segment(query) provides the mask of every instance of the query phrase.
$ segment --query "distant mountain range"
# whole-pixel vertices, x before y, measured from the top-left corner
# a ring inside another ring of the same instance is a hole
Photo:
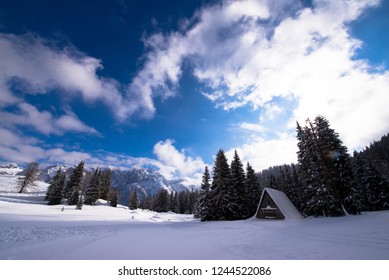
[[[136,190],[140,199],[154,195],[162,189],[166,189],[169,193],[174,192],[178,192],[198,189],[198,186],[189,184],[182,179],[168,180],[156,170],[143,168],[143,169],[122,170],[114,169],[112,170],[111,181],[111,186],[117,189],[120,195],[120,203],[127,205],[129,195],[131,191]],[[68,174],[72,174],[74,167],[72,166],[61,165],[56,165],[41,168],[38,178],[39,181],[43,181],[49,183],[59,168],[66,170]],[[0,174],[18,175],[22,170],[18,165],[11,163],[13,164],[6,164],[0,165]],[[93,171],[93,169],[84,169],[87,171]]]

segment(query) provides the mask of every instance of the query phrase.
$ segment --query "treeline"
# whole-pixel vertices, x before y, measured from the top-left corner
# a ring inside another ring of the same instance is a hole
[[[146,198],[139,202],[139,208],[143,209],[147,209],[158,212],[168,212],[168,211],[180,214],[193,214],[195,203],[199,195],[198,191],[191,191],[173,192],[169,193],[167,189],[161,189],[158,193],[153,196]],[[134,191],[130,197],[132,197],[135,192]]]
[[[137,192],[133,190],[128,199],[128,209],[148,209],[159,212],[172,212],[184,214],[193,214],[202,221],[246,219],[254,215],[259,202],[263,187],[269,187],[283,191],[304,216],[336,216],[361,213],[361,211],[373,211],[389,209],[389,134],[372,143],[362,151],[350,154],[338,135],[323,116],[317,116],[313,121],[307,120],[304,127],[297,123],[298,163],[294,164],[271,167],[257,174],[248,162],[245,169],[236,151],[230,165],[222,149],[217,153],[212,172],[205,166],[200,190],[177,193],[163,189],[154,196],[139,200]],[[94,205],[99,198],[107,200],[112,206],[116,206],[119,200],[119,194],[116,189],[111,188],[111,171],[98,169],[92,172],[84,172],[84,161],[80,163],[69,175],[60,169],[53,179],[47,191],[46,199],[50,205],[66,203],[81,209],[83,204]],[[25,182],[25,176],[21,183]]]
[[[102,170],[98,168],[93,172],[84,172],[84,161],[81,161],[70,174],[66,174],[66,170],[59,169],[53,178],[47,190],[45,198],[48,202],[49,205],[55,205],[64,203],[70,205],[76,205],[76,209],[82,209],[82,204],[93,205],[100,199],[108,200],[112,206],[116,207],[119,199],[119,195],[117,191],[111,187],[111,173],[110,169]]]
[[[256,176],[255,172],[249,163],[247,163],[245,172],[241,161],[236,150],[230,166],[222,149],[218,151],[212,172],[212,180],[208,167],[206,167],[203,175],[200,192],[194,210],[194,216],[202,221],[221,220],[235,220],[244,219],[250,217],[255,213],[261,194],[261,189]]]
[[[82,160],[68,175],[65,170],[59,169],[49,185],[45,198],[49,205],[56,205],[60,204],[75,205],[77,209],[82,209],[82,205],[95,205],[98,199],[103,199],[108,201],[112,207],[116,207],[120,199],[120,195],[116,188],[111,188],[111,170],[102,170],[98,168],[93,171],[84,171],[84,163]],[[179,193],[175,192],[170,193],[165,189],[163,189],[153,196],[140,200],[136,190],[130,193],[128,200],[128,205],[129,209],[134,210],[138,208],[161,212],[167,212],[169,211],[182,214],[192,214],[198,195],[198,191],[184,191]]]
[[[389,190],[388,175],[389,159],[389,135],[385,136],[379,141],[373,143],[360,152],[355,152],[350,156],[347,149],[343,144],[338,135],[330,126],[329,122],[322,116],[318,116],[313,121],[307,120],[304,128],[297,122],[298,158],[298,164],[287,165],[272,167],[261,172],[257,177],[263,185],[284,191],[293,203],[304,216],[337,216],[351,214],[358,214],[362,211],[373,211],[389,209]]]

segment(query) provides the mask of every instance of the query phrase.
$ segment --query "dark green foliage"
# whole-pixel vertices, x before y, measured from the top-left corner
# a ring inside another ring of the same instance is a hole
[[[37,162],[33,162],[29,164],[28,164],[26,168],[22,173],[22,175],[23,176],[19,177],[19,193],[22,193],[26,191],[28,187],[28,186],[33,185],[36,180],[39,173],[39,165]]]
[[[246,198],[247,210],[248,211],[246,217],[250,217],[254,215],[257,209],[259,202],[261,196],[262,190],[259,184],[257,176],[254,170],[248,162],[246,167],[245,190],[245,194]]]
[[[179,212],[177,213],[184,214],[192,214],[194,210],[195,204],[198,196],[198,192],[196,191],[183,191],[178,194],[179,210]]]
[[[101,173],[99,169],[97,168],[94,173],[86,187],[84,203],[87,205],[95,205],[95,204],[99,197],[99,192],[101,185]]]
[[[129,202],[128,206],[130,210],[134,210],[138,208],[139,204],[138,198],[136,190],[134,190],[130,195]]]
[[[180,204],[178,194],[177,192],[173,192],[170,194],[169,203],[169,211],[176,213],[180,213]]]
[[[108,194],[111,187],[111,175],[112,171],[110,169],[106,169],[108,170],[101,171],[100,177],[101,179],[99,187],[100,187],[99,192],[99,198],[106,200],[108,199]]]
[[[48,188],[47,191],[45,199],[48,201],[48,205],[56,205],[61,204],[62,198],[62,191],[64,187],[65,183],[66,173],[63,172],[61,168],[60,168],[55,175],[52,180],[51,183]]]
[[[81,190],[80,192],[79,190],[78,195],[78,200],[76,204],[76,208],[77,210],[81,210],[84,203],[83,201],[84,201],[83,195]]]
[[[157,212],[165,212],[169,211],[169,194],[167,190],[165,189],[161,189],[158,193],[153,201],[152,205],[152,209]]]
[[[248,217],[250,212],[249,207],[249,193],[246,188],[245,179],[245,174],[242,163],[238,154],[236,150],[235,150],[233,159],[230,166],[231,174],[231,197],[235,200],[233,205],[236,205],[236,209],[233,210],[234,214],[233,219],[240,219],[243,217]]]
[[[213,173],[212,180],[209,197],[209,206],[208,211],[206,217],[202,220],[233,220],[236,216],[236,212],[237,206],[235,196],[234,198],[235,193],[232,188],[231,176],[231,172],[225,155],[223,150],[219,150],[217,154],[213,169]]]
[[[144,209],[150,209],[151,211],[152,207],[152,203],[153,197],[145,197],[144,199],[140,200],[139,207],[139,208]]]
[[[68,196],[67,203],[69,205],[77,205],[78,202],[79,204],[80,192],[77,188],[73,188],[73,190],[69,197]]]
[[[261,189],[255,172],[248,162],[245,173],[241,161],[237,152],[235,151],[233,159],[231,163],[231,168],[228,164],[223,150],[219,150],[217,154],[213,169],[212,180],[210,184],[210,176],[208,168],[206,166],[203,176],[200,192],[197,200],[195,204],[195,209],[194,216],[202,221],[221,220],[234,220],[245,219],[254,215],[261,195]]]
[[[368,163],[366,169],[366,179],[367,187],[366,198],[368,207],[367,211],[376,211],[389,209],[389,184],[372,163]]]
[[[381,174],[374,166],[370,161],[363,160],[361,155],[357,153],[354,153],[354,168],[355,188],[354,192],[350,195],[349,200],[351,201],[357,200],[358,204],[357,206],[357,210],[362,211],[371,211],[384,210],[389,209],[389,184]]]
[[[109,193],[108,191],[108,195],[107,197],[109,202],[112,207],[117,207],[119,199],[119,194],[117,190],[115,189],[110,189]]]
[[[347,153],[347,149],[342,143],[338,135],[334,130],[330,128],[329,123],[323,116],[317,116],[314,122],[307,120],[307,125],[303,128],[297,123],[298,155],[300,181],[303,187],[301,194],[305,202],[303,205],[303,213],[308,216],[312,215],[317,216],[336,216],[348,213],[344,206],[345,199],[350,191],[350,183],[352,179],[349,161],[350,157]]]
[[[352,161],[353,179],[353,183],[349,193],[345,200],[345,204],[346,204],[351,214],[359,214],[366,209],[366,196],[365,187],[367,182],[364,180],[366,179],[365,172],[365,167],[363,162],[360,156],[355,152]]]
[[[78,201],[81,182],[83,177],[84,165],[84,161],[81,161],[73,171],[68,182],[66,184],[64,189],[63,190],[63,197],[67,199],[68,205],[76,205]]]
[[[200,218],[202,221],[204,216],[205,218],[210,206],[209,203],[210,182],[211,176],[210,178],[210,173],[208,167],[206,166],[203,174],[201,186],[199,196],[195,203],[194,216],[196,218]]]
[[[359,154],[365,162],[370,162],[385,179],[387,181],[389,181],[389,134],[385,134],[379,141],[374,141],[367,147],[361,152]]]

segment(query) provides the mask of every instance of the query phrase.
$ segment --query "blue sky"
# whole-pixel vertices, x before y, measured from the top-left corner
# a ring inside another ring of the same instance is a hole
[[[221,147],[230,156],[236,148],[243,161],[248,161],[259,171],[272,165],[296,162],[295,124],[320,114],[326,116],[350,150],[360,149],[389,132],[389,34],[389,1],[368,0],[354,1],[300,1],[285,0],[205,1],[109,0],[91,1],[39,1],[7,0],[0,3],[0,161],[26,163],[34,160],[44,164],[58,163],[75,164],[84,159],[89,165],[127,168],[147,166],[159,169],[168,178],[182,177],[198,181],[206,164],[212,165],[214,156]]]

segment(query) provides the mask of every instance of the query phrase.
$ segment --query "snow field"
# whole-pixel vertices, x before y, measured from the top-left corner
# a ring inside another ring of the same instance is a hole
[[[336,218],[311,218],[300,220],[271,221],[252,218],[244,221],[200,222],[189,215],[181,215],[173,213],[158,213],[140,209],[131,211],[126,206],[110,207],[103,199],[95,206],[84,205],[82,210],[76,210],[74,206],[57,205],[48,207],[43,199],[48,184],[40,183],[30,192],[19,194],[15,191],[15,179],[5,175],[0,175],[0,260],[7,260],[389,260],[389,211],[365,213],[359,216],[348,216]]]

